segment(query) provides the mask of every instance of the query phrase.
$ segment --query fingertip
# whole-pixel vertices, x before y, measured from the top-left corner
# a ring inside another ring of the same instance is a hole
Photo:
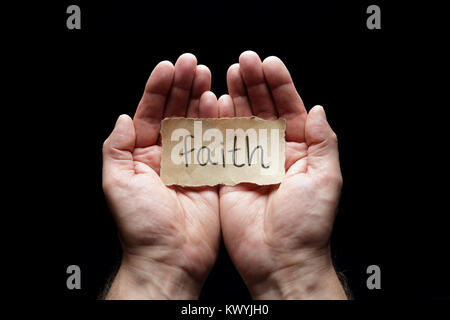
[[[200,100],[202,101],[202,100],[210,102],[208,101],[217,101],[217,98],[215,94],[211,91],[205,91],[201,96]]]
[[[323,107],[324,106],[318,105],[316,105],[312,108],[311,109],[309,113],[313,113],[321,116],[325,119],[326,119],[326,113]]]
[[[174,72],[174,66],[170,61],[166,60],[159,62],[155,67],[152,73],[153,74],[157,74],[159,78],[164,80],[172,77]]]
[[[114,128],[112,132],[104,144],[104,150],[110,149],[127,150],[133,150],[135,143],[135,133],[133,121],[129,115],[125,114],[121,114],[118,118],[115,124]]]
[[[172,67],[173,68],[174,66],[172,62],[168,60],[164,60],[160,62],[159,62],[156,67],[167,67],[165,68],[170,67],[168,68]]]
[[[239,59],[239,63],[241,67],[241,70],[249,72],[253,72],[252,73],[257,71],[261,68],[260,64],[262,63],[260,58],[256,52],[252,51],[245,51],[240,55]]]
[[[232,99],[228,94],[224,94],[219,97],[218,102],[219,113],[219,117],[232,117],[235,115],[234,106]]]
[[[241,74],[245,84],[247,87],[263,83],[264,81],[264,77],[261,59],[255,52],[251,51],[246,51],[242,53],[239,59],[240,69]]]
[[[178,70],[185,71],[193,71],[195,70],[197,65],[197,61],[196,57],[193,54],[187,53],[180,55],[175,64],[175,68]]]
[[[125,114],[121,114],[118,118],[116,122],[115,127],[116,128],[125,124],[128,122],[132,122],[133,121],[129,115]]]
[[[260,60],[259,55],[255,52],[251,50],[247,50],[243,52],[242,52],[240,56],[239,57],[239,61],[240,63],[244,62],[244,63],[248,61],[256,59]]]
[[[165,60],[158,63],[153,70],[150,75],[147,81],[145,88],[145,93],[157,93],[163,95],[167,94],[171,86],[173,80],[174,74],[174,68],[173,64],[169,61]]]
[[[232,65],[228,69],[226,77],[227,79],[227,83],[230,90],[230,85],[231,85],[236,82],[239,84],[239,83],[243,81],[241,80],[242,78],[240,72],[240,68],[239,63],[236,63]]]
[[[233,102],[231,96],[227,94],[224,94],[219,97],[218,102],[219,108],[229,107],[230,105],[233,106]]]
[[[277,88],[282,85],[292,82],[292,80],[289,72],[285,65],[280,58],[274,56],[270,56],[263,60],[263,71],[267,82],[270,88],[273,89]]]
[[[227,84],[228,90],[231,96],[233,97],[242,96],[246,95],[245,88],[242,76],[240,71],[240,67],[239,63],[234,63],[236,64],[231,65],[228,70],[227,73]]]
[[[194,79],[197,79],[194,81],[199,81],[202,86],[205,85],[206,85],[205,89],[203,90],[209,90],[209,89],[211,85],[211,78],[212,78],[210,69],[205,65],[198,65],[196,69],[196,73]]]
[[[307,116],[306,124],[305,129],[305,136],[308,144],[314,143],[318,143],[327,139],[334,134],[327,120],[324,108],[320,105],[315,105],[309,112]]]
[[[153,75],[156,74],[160,77],[164,78],[171,77],[173,74],[174,69],[174,65],[169,61],[168,60],[164,60],[164,61],[159,62],[154,68],[151,74]]]
[[[218,103],[216,95],[212,92],[211,91],[207,91],[202,94],[200,98],[199,109],[199,116],[202,118],[214,118],[218,117]]]
[[[279,57],[272,55],[267,57],[263,60],[263,64],[282,63],[283,63],[281,59]]]
[[[239,72],[239,63],[235,63],[233,64],[228,68],[227,73],[227,77],[232,76],[238,72]]]
[[[121,114],[118,119],[131,119],[131,117],[127,114]]]
[[[125,114],[121,114],[118,118],[115,124],[113,132],[117,132],[121,134],[127,134],[134,133],[134,125],[133,120],[129,115]]]
[[[223,94],[219,97],[218,101],[222,101],[230,99],[231,101],[231,97],[227,94]]]
[[[189,53],[185,53],[180,56],[177,60],[175,64],[175,69],[174,80],[173,84],[176,86],[187,90],[191,88],[192,82],[195,75],[196,70],[197,66],[197,60],[194,55]]]
[[[263,68],[265,73],[274,73],[274,74],[278,73],[285,68],[285,66],[281,59],[275,56],[270,56],[266,58],[265,58],[262,64],[263,64]]]
[[[191,53],[184,53],[180,55],[177,61],[184,61],[197,64],[197,59],[195,55]]]
[[[198,65],[197,66],[197,71],[206,72],[204,73],[209,73],[209,74],[211,73],[209,68],[205,65],[204,64],[200,64]]]
[[[202,94],[207,91],[210,90],[211,86],[211,73],[208,67],[204,65],[198,65],[196,69],[192,87],[191,98],[192,99],[199,99]]]

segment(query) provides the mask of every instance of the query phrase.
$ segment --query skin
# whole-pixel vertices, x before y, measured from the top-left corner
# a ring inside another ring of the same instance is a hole
[[[227,249],[234,263],[255,299],[346,299],[345,293],[333,267],[330,252],[329,240],[342,184],[336,136],[327,122],[324,110],[320,105],[312,108],[308,114],[286,67],[278,57],[267,57],[263,63],[256,53],[249,51],[240,54],[239,63],[231,66],[226,74],[230,97],[220,97],[219,102],[219,112],[221,116],[245,116],[254,115],[269,120],[281,117],[286,118],[286,175],[280,185],[260,186],[253,184],[241,184],[237,186],[221,186],[220,191],[220,215],[223,238]]]
[[[174,66],[166,60],[157,65],[151,74],[133,120],[125,115],[120,116],[113,131],[103,145],[103,189],[118,227],[123,250],[122,263],[107,295],[106,299],[196,299],[202,286],[217,257],[221,233],[230,256],[255,299],[346,299],[345,293],[334,271],[330,255],[329,241],[342,183],[336,137],[327,122],[323,108],[316,105],[308,114],[284,64],[277,57],[269,57],[262,62],[256,53],[247,51],[240,56],[239,63],[230,67],[227,76],[229,95],[224,95],[217,99],[210,90],[211,74],[205,66],[198,66],[195,57],[190,54],[181,55]],[[255,115],[265,119],[283,117],[287,120],[286,137],[286,176],[280,185],[264,186],[245,184],[232,186],[190,188],[165,186],[159,177],[159,165],[161,154],[159,135],[160,123],[164,117],[177,116],[200,117],[227,117]]]
[[[118,227],[123,251],[122,263],[107,295],[106,299],[196,299],[207,276],[217,257],[220,238],[219,205],[217,188],[211,187],[189,188],[164,186],[159,176],[159,166],[161,155],[161,146],[158,142],[160,123],[163,117],[177,116],[218,117],[218,106],[216,97],[210,90],[211,76],[208,68],[204,66],[197,66],[197,59],[191,54],[185,54],[179,57],[174,67],[169,61],[163,61],[157,65],[150,76],[133,120],[126,115],[120,116],[113,131],[103,145],[103,187],[105,195]]]

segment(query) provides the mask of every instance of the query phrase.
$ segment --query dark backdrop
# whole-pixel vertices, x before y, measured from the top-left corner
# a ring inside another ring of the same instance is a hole
[[[226,92],[225,72],[244,50],[254,50],[263,58],[272,54],[280,57],[290,70],[296,86],[308,109],[317,104],[324,105],[330,123],[338,135],[344,187],[332,239],[332,248],[337,270],[343,272],[356,299],[437,298],[450,298],[449,263],[446,256],[448,240],[443,212],[432,201],[445,194],[424,178],[427,170],[433,170],[434,162],[429,156],[421,122],[427,119],[427,108],[419,99],[414,83],[423,62],[416,54],[424,45],[424,37],[419,30],[401,22],[406,7],[389,5],[383,1],[363,1],[351,3],[342,1],[186,1],[179,3],[168,1],[157,3],[153,1],[91,2],[77,0],[45,5],[45,28],[35,31],[39,44],[29,49],[28,54],[40,57],[35,62],[38,72],[30,72],[29,77],[45,97],[38,105],[47,122],[39,128],[47,138],[38,145],[40,151],[55,147],[49,168],[41,171],[40,182],[52,182],[41,190],[40,202],[45,208],[45,264],[50,272],[45,282],[51,296],[68,299],[96,299],[120,260],[120,248],[114,223],[105,203],[101,187],[101,147],[120,113],[133,115],[150,72],[159,61],[167,59],[174,62],[181,53],[190,52],[211,69],[213,77],[212,90],[219,96]],[[222,244],[219,257],[202,291],[201,299],[250,299],[248,292]],[[72,264],[80,265],[82,272],[82,290],[66,290],[66,267]],[[382,30],[366,29],[366,7],[373,3],[381,6]],[[82,30],[66,29],[66,7],[77,3],[81,8]],[[381,267],[382,290],[368,290],[366,268],[373,263]]]

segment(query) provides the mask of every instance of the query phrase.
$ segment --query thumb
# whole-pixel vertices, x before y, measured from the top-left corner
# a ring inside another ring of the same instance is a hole
[[[308,165],[308,170],[316,171],[322,175],[328,176],[341,177],[339,162],[339,155],[338,150],[337,137],[331,128],[327,121],[325,112],[323,106],[314,106],[309,112],[307,116],[305,128],[305,136],[308,147],[308,157],[307,161]]]
[[[135,128],[132,119],[127,115],[120,115],[111,134],[105,141],[103,145],[103,161],[104,169],[107,169],[111,165],[121,166],[133,168],[133,158],[132,154],[135,144]]]

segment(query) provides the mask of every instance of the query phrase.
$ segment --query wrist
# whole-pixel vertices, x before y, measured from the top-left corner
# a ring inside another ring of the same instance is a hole
[[[299,260],[293,259],[267,276],[264,280],[253,283],[249,288],[253,298],[265,300],[271,299],[296,300],[346,300],[348,298],[333,266],[329,252],[315,256],[303,257]]]
[[[193,299],[197,299],[200,293],[202,283],[192,277],[184,270],[175,266],[171,266],[161,262],[141,257],[126,255],[124,254],[121,265],[107,294],[105,299],[112,300],[167,300],[178,299],[182,300]]]

